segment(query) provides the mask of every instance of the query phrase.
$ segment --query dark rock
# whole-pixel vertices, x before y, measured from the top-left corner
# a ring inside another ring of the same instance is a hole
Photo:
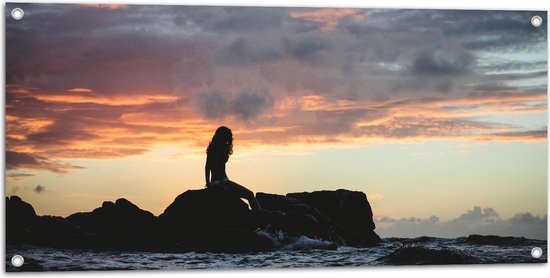
[[[251,213],[247,205],[240,199],[228,196],[223,190],[209,189],[203,189],[201,190],[189,190],[177,196],[173,203],[169,205],[159,217],[160,222],[173,228],[180,230],[200,230],[225,227],[225,229],[234,225],[241,226],[239,223],[249,220]]]
[[[303,203],[308,204],[316,208],[330,217],[336,222],[341,224],[345,228],[360,232],[370,231],[375,229],[372,210],[366,196],[363,192],[351,191],[341,189],[334,191],[321,191],[297,193],[288,193],[287,197],[295,199]]]
[[[23,201],[20,197],[16,196],[11,196],[11,198],[6,196],[6,223],[10,226],[27,227],[33,224],[36,220],[37,215],[36,215],[35,211],[31,205]]]
[[[35,225],[37,218],[35,211],[31,205],[21,200],[21,198],[17,196],[13,196],[9,197],[6,197],[6,241],[16,243],[25,242],[32,238],[32,227]]]
[[[270,228],[273,230],[279,230],[291,235],[303,235],[320,237],[315,232],[319,233],[321,230],[321,222],[325,222],[326,216],[322,215],[314,208],[308,205],[299,203],[294,200],[281,195],[262,193],[257,193],[256,197],[261,206],[264,210],[264,215],[257,217],[259,226],[265,228]],[[276,212],[269,214],[268,211]]]
[[[315,208],[343,227],[345,231],[356,234],[364,238],[365,241],[373,241],[370,243],[375,243],[381,241],[373,231],[375,227],[372,210],[366,196],[363,192],[357,192],[340,189],[335,191],[318,191],[309,193],[305,192],[301,193],[290,193],[285,196],[309,205]]]
[[[78,225],[85,226],[91,226],[102,229],[106,227],[111,227],[130,231],[146,227],[153,224],[156,220],[155,216],[149,212],[141,209],[127,200],[125,199],[118,199],[115,203],[109,202],[104,202],[101,207],[96,209],[91,212],[80,213],[76,213],[67,217],[68,220]]]
[[[284,208],[288,207],[288,206],[296,204],[298,202],[294,199],[288,198],[282,195],[264,193],[260,192],[256,193],[256,198],[260,204],[263,209],[268,210],[274,211],[277,210],[284,210]]]
[[[43,245],[45,244],[63,248],[73,248],[77,247],[82,248],[87,248],[94,247],[96,242],[83,230],[76,226],[65,218],[57,216],[38,216],[34,230],[35,232],[32,236],[30,242],[37,245]]]
[[[36,216],[33,207],[15,196],[7,198],[8,244],[21,243],[67,248],[78,248],[151,251],[160,252],[244,252],[267,251],[297,242],[298,239],[322,240],[333,248],[337,245],[372,246],[381,240],[373,230],[372,215],[368,201],[363,193],[343,190],[288,194],[287,196],[263,193],[257,193],[257,199],[263,209],[259,211],[251,211],[246,203],[220,189],[188,190],[178,196],[158,218],[125,199],[119,199],[114,202],[106,201],[98,208],[90,212],[79,212],[65,218],[52,216]],[[13,237],[15,231],[18,236]]]
[[[305,235],[309,237],[332,241],[339,244],[358,246],[371,246],[377,244],[381,241],[378,235],[373,231],[374,227],[370,205],[364,193],[344,190],[336,191],[320,191],[309,193],[292,193],[285,196],[272,194],[258,193],[256,197],[262,208],[280,212],[284,215],[277,220],[271,220],[271,228],[284,231],[293,236]]]
[[[89,240],[92,240],[97,247],[104,248],[113,248],[140,249],[154,245],[154,235],[157,219],[153,214],[138,207],[125,199],[118,199],[115,203],[109,202],[104,202],[101,207],[96,209],[91,212],[77,213],[68,216],[67,220],[81,230],[85,231]]]
[[[169,246],[173,242],[177,242],[178,250],[187,251],[230,252],[259,251],[271,248],[265,244],[265,239],[263,239],[254,232],[256,228],[254,224],[252,213],[247,204],[238,198],[232,197],[222,190],[212,189],[204,189],[200,190],[189,190],[178,196],[165,210],[158,218],[164,235],[164,245]]]

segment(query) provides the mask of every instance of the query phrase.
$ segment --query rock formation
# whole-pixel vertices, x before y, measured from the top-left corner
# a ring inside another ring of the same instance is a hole
[[[268,251],[283,247],[286,243],[301,237],[320,240],[331,243],[335,247],[341,245],[366,247],[375,245],[381,241],[374,229],[371,207],[364,193],[345,190],[290,193],[285,196],[265,193],[259,193],[255,196],[262,207],[262,211],[251,211],[241,199],[228,197],[223,190],[202,189],[187,191],[181,194],[157,217],[124,199],[119,199],[114,202],[104,202],[102,206],[90,212],[75,213],[65,218],[52,216],[37,216],[32,206],[16,196],[6,198],[7,228],[7,244],[28,244],[64,248],[78,248],[112,250],[136,250],[162,252],[247,252]]]

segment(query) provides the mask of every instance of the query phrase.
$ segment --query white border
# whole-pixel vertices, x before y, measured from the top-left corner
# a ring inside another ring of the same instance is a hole
[[[229,270],[145,271],[84,272],[58,273],[60,272],[18,274],[24,277],[55,277],[59,276],[68,277],[179,277],[183,275],[187,277],[218,277],[223,275],[228,278],[233,277],[251,277],[260,275],[264,277],[279,277],[283,275],[293,277],[307,276],[326,277],[342,276],[351,277],[413,277],[463,277],[467,276],[482,277],[549,277],[550,271],[550,264],[539,265],[501,265],[435,266],[366,267],[362,268],[313,268],[291,269],[247,270]],[[368,0],[361,1],[355,0],[300,0],[296,1],[286,0],[210,0],[203,1],[193,0],[185,0],[181,1],[169,0],[153,1],[155,0],[110,1],[100,0],[78,1],[55,0],[49,1],[31,0],[25,1],[14,0],[6,2],[81,3],[137,4],[174,5],[253,6],[290,6],[313,7],[349,7],[374,8],[458,9],[495,10],[550,10],[550,1],[546,0],[498,1],[491,2],[487,1],[471,0],[450,1],[420,0],[411,1],[399,0],[374,1]],[[5,84],[5,21],[0,19],[0,33],[2,37],[0,48],[2,66],[0,72],[0,80]],[[0,168],[4,168],[4,120],[0,124],[2,135],[0,140],[1,152]],[[0,250],[2,254],[2,260],[5,261],[4,230],[2,228],[0,243]],[[4,227],[4,217],[5,199],[2,198],[0,218]],[[0,103],[5,104],[5,86],[1,86]],[[0,263],[0,276],[9,276],[5,272],[5,265]],[[4,180],[4,172],[0,170],[2,180]],[[4,109],[2,109],[2,118],[4,118]]]

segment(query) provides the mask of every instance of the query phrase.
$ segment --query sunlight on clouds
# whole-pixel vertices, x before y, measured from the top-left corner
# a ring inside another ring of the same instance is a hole
[[[89,93],[93,92],[93,90],[86,88],[70,88],[72,89],[68,89],[67,92],[80,93]]]
[[[235,139],[243,146],[259,145],[296,147],[306,149],[316,146],[323,147],[397,142],[410,143],[446,139],[482,141],[499,141],[518,140],[527,142],[546,140],[545,132],[522,130],[510,125],[477,121],[472,118],[499,112],[508,111],[527,114],[547,110],[539,103],[546,100],[546,96],[541,94],[501,94],[497,96],[444,99],[439,98],[417,99],[405,99],[389,101],[358,101],[338,100],[332,101],[321,95],[308,93],[302,96],[289,97],[274,109],[274,113],[263,116],[278,118],[278,125],[248,126],[229,118],[228,123],[234,130]],[[92,94],[78,95],[50,95],[40,90],[15,86],[8,87],[21,90],[14,95],[15,99],[8,107],[7,126],[8,149],[26,153],[47,156],[51,159],[73,159],[77,158],[106,159],[138,155],[142,155],[158,145],[185,145],[201,149],[209,141],[216,126],[200,118],[186,107],[174,105],[179,97],[166,95],[122,95],[117,98],[102,98]],[[43,108],[39,106],[30,113],[15,113],[19,107],[24,108],[17,100],[28,101],[25,97],[35,94],[37,100],[44,102]],[[342,133],[324,134],[326,127],[344,128]],[[80,117],[84,124],[75,125],[73,121]],[[97,110],[91,103],[105,105]],[[363,112],[366,117],[348,116],[352,115]],[[82,105],[91,111],[87,112],[76,105]],[[71,113],[71,119],[65,119],[65,113]],[[96,112],[107,109],[112,111],[108,113]],[[70,133],[63,124],[74,130]],[[88,115],[97,115],[93,119]]]
[[[132,95],[118,96],[108,97],[85,95],[63,95],[45,94],[43,95],[36,95],[36,98],[39,100],[51,102],[70,103],[92,103],[110,105],[136,105],[159,102],[171,102],[177,100],[177,96],[157,95]]]
[[[364,12],[360,10],[354,9],[334,9],[327,8],[311,11],[293,11],[289,13],[290,17],[318,23],[320,24],[319,30],[323,32],[329,32],[335,30],[340,20],[347,17],[351,17],[355,20],[364,20],[368,18],[368,15]]]

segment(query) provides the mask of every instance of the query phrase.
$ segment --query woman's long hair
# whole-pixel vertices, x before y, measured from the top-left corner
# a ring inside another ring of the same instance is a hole
[[[223,152],[227,158],[233,153],[233,138],[231,129],[225,126],[220,126],[216,131],[206,150],[207,154],[209,154],[212,152]]]

